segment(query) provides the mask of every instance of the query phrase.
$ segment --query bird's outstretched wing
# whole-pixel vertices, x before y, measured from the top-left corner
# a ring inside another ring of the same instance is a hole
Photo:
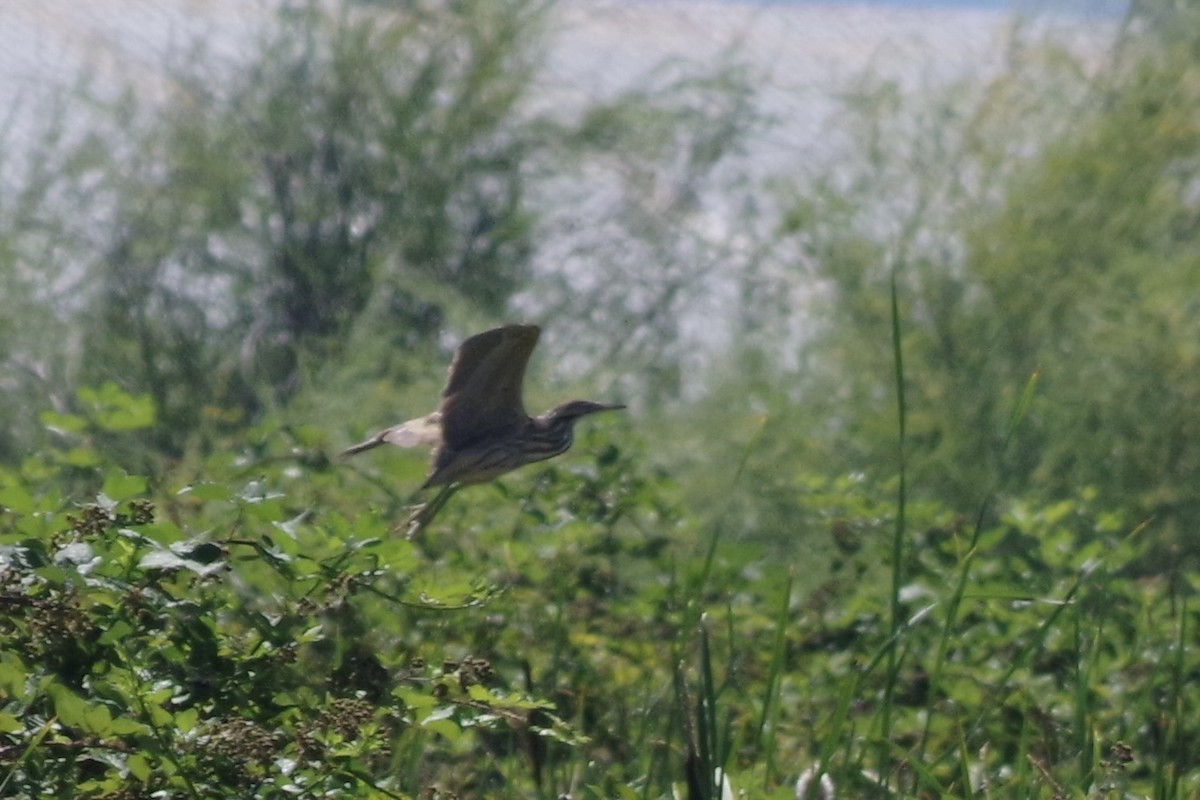
[[[527,363],[538,341],[540,330],[537,325],[507,325],[478,334],[465,340],[459,348],[451,365],[439,410],[442,418],[442,438],[445,446],[457,450],[478,439],[504,434],[518,428],[527,418],[522,397],[522,386]]]
[[[369,439],[344,450],[341,454],[343,457],[353,455],[386,443],[406,448],[421,446],[435,447],[441,444],[441,417],[437,411],[432,414],[411,420],[381,431]]]

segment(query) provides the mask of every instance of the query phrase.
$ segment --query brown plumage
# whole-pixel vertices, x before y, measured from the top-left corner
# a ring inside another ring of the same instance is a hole
[[[456,351],[438,409],[433,413],[384,430],[369,439],[342,452],[345,457],[388,443],[408,448],[422,444],[434,446],[431,472],[422,487],[481,484],[526,464],[547,459],[566,451],[572,444],[574,423],[581,417],[600,411],[625,408],[620,404],[605,404],[582,400],[568,401],[537,417],[529,417],[523,404],[522,389],[526,366],[541,334],[537,325],[507,325],[469,337]]]

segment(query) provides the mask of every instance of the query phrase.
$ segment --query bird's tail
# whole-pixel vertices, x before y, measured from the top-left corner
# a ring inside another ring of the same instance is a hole
[[[372,438],[345,449],[339,455],[342,459],[372,449],[385,443],[387,431],[381,431]]]
[[[341,453],[340,457],[348,457],[383,444],[391,444],[404,448],[410,448],[420,446],[438,446],[441,442],[441,415],[437,412],[423,417],[417,418],[383,430],[367,440],[348,448]]]

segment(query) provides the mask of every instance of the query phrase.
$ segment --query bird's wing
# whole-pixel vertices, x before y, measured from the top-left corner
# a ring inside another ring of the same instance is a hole
[[[507,325],[470,337],[459,348],[451,365],[447,383],[439,409],[442,416],[442,434],[445,445],[453,449],[458,449],[479,438],[502,434],[519,427],[527,417],[522,398],[522,386],[527,363],[539,337],[540,329],[535,325]]]

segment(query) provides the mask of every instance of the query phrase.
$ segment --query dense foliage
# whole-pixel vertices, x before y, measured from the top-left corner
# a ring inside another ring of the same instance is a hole
[[[848,797],[892,791],[907,796],[1188,797],[1200,789],[1195,708],[1192,587],[1123,577],[1122,570],[1146,545],[1148,532],[1096,511],[1089,496],[1043,508],[1012,505],[986,530],[935,506],[910,507],[899,525],[895,505],[861,482],[812,477],[803,496],[809,519],[796,536],[830,536],[836,557],[816,592],[797,592],[813,567],[806,560],[773,567],[727,540],[733,519],[705,527],[682,511],[675,486],[644,468],[637,445],[589,435],[575,458],[462,493],[417,542],[394,535],[403,507],[371,467],[352,470],[325,460],[314,431],[251,431],[240,451],[211,457],[194,476],[160,476],[159,485],[103,460],[87,442],[92,432],[134,437],[152,423],[142,398],[110,394],[108,414],[54,419],[67,433],[61,446],[0,475],[0,604],[0,788],[11,797],[559,797],[708,797],[716,767],[749,796],[788,797],[797,774],[809,766],[828,774]],[[91,501],[77,506],[56,489],[68,474],[94,490]],[[879,557],[894,534],[902,543],[897,586]]]
[[[1005,69],[983,81],[977,77],[917,94],[893,82],[865,79],[840,121],[853,137],[852,156],[788,191],[787,241],[796,253],[794,280],[811,287],[806,310],[814,334],[791,376],[762,380],[761,396],[780,406],[779,450],[800,450],[850,468],[867,463],[893,469],[889,287],[897,281],[904,318],[914,475],[940,498],[961,505],[992,489],[1061,500],[1091,486],[1106,503],[1168,518],[1179,548],[1194,551],[1200,464],[1195,409],[1200,401],[1200,338],[1197,281],[1200,76],[1193,4],[1156,4],[1136,4],[1102,71],[1061,43],[1031,41],[1015,32]],[[1009,414],[1032,377],[1039,386],[1024,424],[1005,447]],[[780,353],[770,353],[763,369],[776,376]],[[790,424],[798,396],[802,426]]]

